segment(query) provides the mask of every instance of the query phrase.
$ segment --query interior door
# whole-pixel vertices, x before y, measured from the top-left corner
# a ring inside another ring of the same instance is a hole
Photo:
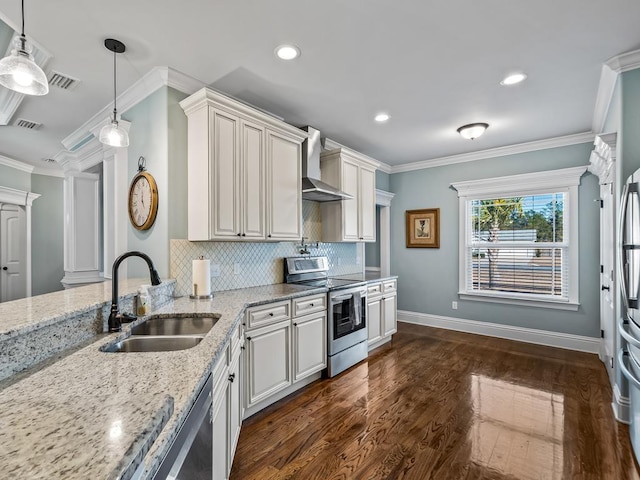
[[[25,270],[26,258],[26,229],[24,208],[16,205],[2,204],[0,208],[0,301],[4,302],[26,297],[26,274]]]
[[[601,360],[606,364],[608,372],[613,375],[612,364],[611,360],[614,356],[615,349],[614,340],[616,332],[615,313],[615,294],[616,290],[615,275],[615,204],[613,192],[613,183],[600,185],[601,208],[600,213],[600,251],[601,267],[600,279],[601,283],[600,296],[600,310],[601,328],[603,335],[601,353]]]

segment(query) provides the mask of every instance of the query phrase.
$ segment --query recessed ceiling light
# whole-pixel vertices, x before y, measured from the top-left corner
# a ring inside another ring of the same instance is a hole
[[[388,121],[390,117],[391,116],[386,113],[378,113],[374,118],[375,121],[380,123]]]
[[[520,72],[518,73],[511,74],[505,77],[500,83],[505,86],[514,85],[519,83],[523,81],[527,78],[527,75],[523,73]]]
[[[482,135],[489,126],[487,123],[472,123],[474,124],[469,124],[458,128],[457,132],[464,138],[472,140]]]
[[[291,60],[297,58],[301,53],[299,48],[295,46],[291,45],[280,45],[275,49],[275,53],[278,58],[285,60]]]

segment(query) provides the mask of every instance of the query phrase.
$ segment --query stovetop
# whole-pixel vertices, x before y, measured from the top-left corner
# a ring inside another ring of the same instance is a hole
[[[291,282],[287,283],[291,283],[310,286],[317,287],[325,287],[331,290],[335,290],[342,289],[354,286],[361,286],[365,285],[365,282],[354,280],[340,279],[328,277],[327,278],[323,278]]]
[[[365,285],[365,281],[346,278],[333,278],[328,276],[329,265],[327,257],[319,256],[317,257],[290,257],[284,258],[285,282],[289,283],[319,287],[325,287],[334,290],[343,289],[348,287]]]

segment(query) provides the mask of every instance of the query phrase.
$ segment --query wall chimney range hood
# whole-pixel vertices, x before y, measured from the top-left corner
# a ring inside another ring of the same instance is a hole
[[[305,200],[324,202],[340,200],[353,198],[354,197],[320,180],[321,175],[320,166],[320,153],[322,149],[320,135],[320,131],[312,127],[306,126],[301,129],[309,133],[309,137],[302,143],[302,198]]]

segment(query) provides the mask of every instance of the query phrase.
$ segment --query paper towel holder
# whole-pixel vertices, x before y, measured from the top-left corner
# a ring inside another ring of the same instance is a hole
[[[189,297],[190,299],[203,300],[213,299],[214,297],[213,293],[202,295],[197,294],[197,284],[193,283],[195,284],[193,285],[195,294],[190,294]]]

